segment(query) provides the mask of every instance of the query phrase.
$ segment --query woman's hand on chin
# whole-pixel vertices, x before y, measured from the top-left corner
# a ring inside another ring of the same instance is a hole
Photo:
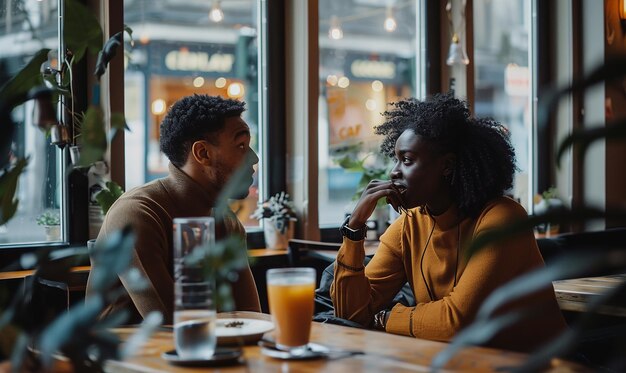
[[[348,226],[353,229],[357,229],[364,226],[376,207],[378,201],[382,198],[386,198],[386,202],[392,206],[397,211],[403,208],[402,192],[392,181],[372,180],[367,186],[363,192],[355,208],[352,213]]]

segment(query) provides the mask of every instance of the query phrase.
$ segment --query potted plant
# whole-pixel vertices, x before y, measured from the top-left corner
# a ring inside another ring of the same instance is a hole
[[[254,213],[250,216],[259,220],[265,219],[264,225],[264,235],[267,248],[274,249],[287,249],[289,239],[293,238],[294,227],[296,219],[293,203],[290,198],[289,193],[281,192],[270,198],[258,206]]]
[[[58,241],[60,238],[60,215],[58,211],[54,210],[48,210],[40,214],[36,219],[37,224],[43,226],[45,230],[46,236],[46,241]]]
[[[543,215],[549,212],[559,210],[564,208],[564,203],[557,197],[557,189],[553,186],[541,193],[534,196],[534,213],[537,215]],[[536,238],[551,237],[558,234],[560,229],[560,225],[555,223],[546,222],[536,226],[534,230]]]
[[[94,196],[101,208],[103,215],[107,215],[106,214],[112,205],[124,192],[120,185],[113,181],[107,181],[104,188]]]

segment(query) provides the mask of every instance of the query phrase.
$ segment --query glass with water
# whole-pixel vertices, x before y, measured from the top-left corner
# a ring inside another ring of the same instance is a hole
[[[203,267],[203,263],[207,252],[215,245],[215,232],[214,219],[209,217],[198,217],[196,218],[177,218],[173,220],[174,236],[174,279],[175,283],[174,336],[177,354],[183,359],[204,359],[211,358],[215,352],[216,342],[215,326],[216,322],[216,314],[214,298],[215,284],[214,278],[208,276]]]

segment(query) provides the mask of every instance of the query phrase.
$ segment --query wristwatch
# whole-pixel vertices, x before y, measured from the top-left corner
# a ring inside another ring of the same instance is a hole
[[[388,312],[387,310],[383,310],[374,315],[373,325],[371,326],[376,330],[386,331],[387,316]]]
[[[348,224],[351,216],[348,215],[340,228],[340,231],[343,236],[353,241],[360,241],[365,239],[368,229],[367,225],[355,230],[349,227]]]

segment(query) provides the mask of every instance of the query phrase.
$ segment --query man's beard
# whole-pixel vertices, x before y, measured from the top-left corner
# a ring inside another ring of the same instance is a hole
[[[222,195],[229,199],[234,199],[238,200],[245,199],[249,194],[249,187],[247,175],[245,177],[245,182],[229,183],[230,178],[237,177],[238,173],[236,169],[227,176],[227,173],[225,171],[226,167],[220,160],[215,166],[215,171],[216,179],[220,186],[223,188],[220,193]],[[239,166],[244,168],[244,165]],[[243,177],[239,177],[242,179],[243,182]]]

